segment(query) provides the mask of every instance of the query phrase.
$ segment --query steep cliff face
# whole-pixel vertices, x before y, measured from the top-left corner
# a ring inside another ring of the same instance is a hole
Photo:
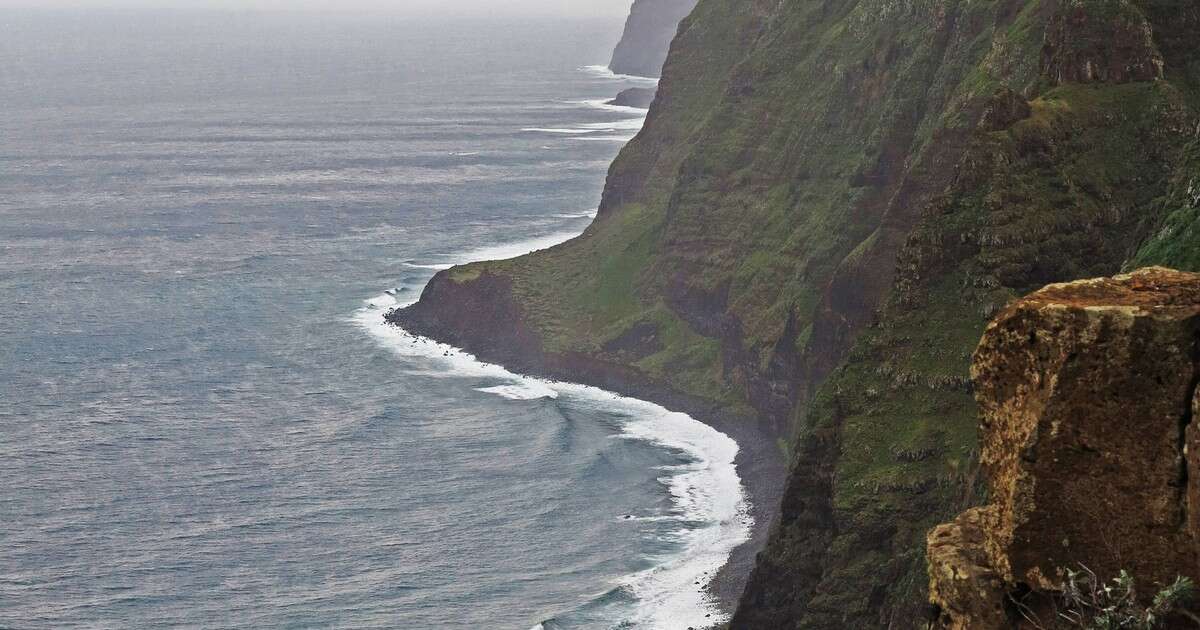
[[[653,397],[676,394],[710,402],[713,416],[750,416],[787,443],[793,471],[780,505],[780,517],[743,598],[732,628],[918,627],[926,619],[925,536],[930,528],[978,501],[975,403],[968,376],[969,357],[987,321],[1009,301],[1047,283],[1113,274],[1126,265],[1165,262],[1188,269],[1200,264],[1197,106],[1200,102],[1200,5],[1164,0],[923,0],[915,3],[884,0],[701,0],[679,30],[644,131],[624,149],[610,171],[598,218],[582,237],[559,247],[515,260],[472,265],[438,274],[418,305],[390,316],[397,322],[530,371],[571,378],[618,373]],[[493,313],[483,302],[509,305]]]
[[[1025,618],[1044,618],[1052,627],[1054,614],[1040,610],[1037,594],[1052,594],[1066,582],[1066,570],[1085,566],[1099,576],[1115,577],[1124,569],[1143,584],[1169,585],[1177,575],[1200,578],[1200,519],[1196,502],[1200,497],[1200,434],[1193,422],[1200,368],[1200,275],[1150,267],[1127,276],[1048,286],[1007,308],[986,330],[971,369],[982,414],[981,461],[988,483],[989,505],[971,509],[929,534],[931,595],[941,611],[941,627],[986,630],[1016,627]],[[1027,607],[1020,616],[1014,606],[1019,598]]]
[[[1041,70],[1029,85],[1001,80],[1013,92],[998,90],[953,168],[953,181],[921,209],[922,216],[895,255],[896,276],[870,326],[861,331],[840,367],[820,386],[810,405],[798,407],[798,453],[775,536],[761,557],[733,628],[920,627],[925,614],[924,538],[930,526],[978,500],[975,405],[967,375],[970,354],[987,320],[1008,301],[1046,283],[1113,274],[1133,259],[1142,265],[1165,261],[1168,254],[1182,264],[1198,245],[1191,235],[1194,214],[1180,189],[1196,175],[1188,143],[1195,141],[1195,49],[1166,64],[1164,81],[1061,83],[1048,72],[1056,56],[1046,53],[1063,10],[1076,11],[1081,3],[1027,3],[1016,28],[1036,29],[1037,49],[1025,52]],[[1194,5],[1172,15],[1145,10],[1156,38],[1169,41],[1178,20],[1197,24]],[[1138,245],[1158,231],[1165,240],[1154,253]],[[1175,213],[1180,229],[1163,234],[1162,221]],[[1105,3],[1093,3],[1095,11],[1111,8]]]
[[[1152,25],[1142,10],[1131,3],[1110,2],[1106,3],[1093,1],[1069,3],[1052,19],[1043,50],[1043,64],[1047,77],[1056,84],[1073,83],[1148,81],[1163,77],[1164,62],[1155,39]]]
[[[697,0],[635,0],[622,37],[614,52],[610,67],[614,73],[648,77],[659,77],[672,41],[675,36],[680,23],[695,7]]]

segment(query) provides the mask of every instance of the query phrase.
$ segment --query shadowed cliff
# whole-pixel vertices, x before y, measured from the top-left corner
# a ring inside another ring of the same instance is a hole
[[[695,7],[697,0],[634,0],[622,38],[615,50],[609,67],[614,73],[648,77],[659,77],[670,46],[680,23]]]

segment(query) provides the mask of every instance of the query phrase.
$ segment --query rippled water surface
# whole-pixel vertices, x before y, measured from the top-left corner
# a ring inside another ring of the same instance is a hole
[[[608,22],[493,24],[199,13],[0,13],[0,387],[0,628],[246,627],[531,628],[687,627],[712,612],[693,584],[715,569],[747,530],[730,440],[682,415],[580,386],[532,382],[381,324],[384,309],[412,300],[436,269],[457,261],[511,255],[562,240],[590,223],[609,161],[642,123],[638,112],[599,104],[633,82],[585,67],[604,60],[622,25]]]

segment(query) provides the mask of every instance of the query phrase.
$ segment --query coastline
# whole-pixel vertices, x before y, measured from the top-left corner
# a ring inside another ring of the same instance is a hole
[[[773,435],[753,416],[731,413],[713,402],[677,392],[632,373],[626,368],[582,356],[550,356],[531,348],[525,331],[509,336],[495,334],[498,327],[483,320],[476,322],[480,336],[463,334],[463,329],[440,322],[428,312],[432,300],[438,301],[438,287],[447,274],[442,272],[431,279],[417,302],[391,310],[384,316],[387,323],[410,333],[469,352],[479,361],[497,365],[517,375],[594,387],[622,396],[653,403],[671,411],[683,413],[734,440],[739,448],[734,461],[753,520],[748,539],[733,549],[725,563],[706,586],[706,591],[725,613],[732,614],[753,568],[757,553],[764,547],[777,514],[788,467]],[[478,311],[468,306],[441,303],[461,314],[478,315]],[[473,339],[491,339],[489,343],[472,342]]]
[[[739,448],[733,462],[752,521],[747,538],[732,550],[701,591],[728,617],[733,614],[756,562],[756,556],[765,546],[778,512],[788,470],[774,430],[755,416],[722,408],[718,403],[675,391],[623,366],[581,355],[546,355],[533,334],[523,326],[519,308],[505,283],[491,284],[482,292],[468,297],[454,290],[457,285],[449,278],[453,268],[431,266],[438,271],[419,290],[420,298],[396,304],[382,316],[387,325],[472,355],[479,362],[494,365],[519,376],[596,388],[619,396],[651,403],[671,412],[681,413],[733,440]],[[582,235],[583,229],[557,233],[521,242],[479,248],[456,260],[457,265],[510,258],[561,245]],[[635,116],[627,121],[641,128],[647,114],[645,109],[622,106],[605,101],[585,101],[588,106]],[[592,66],[581,69],[605,78],[657,85],[658,79],[617,75],[607,68]],[[527,131],[573,131],[572,129]]]

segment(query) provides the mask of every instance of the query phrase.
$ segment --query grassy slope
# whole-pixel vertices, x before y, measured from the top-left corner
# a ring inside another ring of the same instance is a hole
[[[633,360],[651,376],[680,391],[737,405],[738,395],[722,381],[715,341],[695,333],[657,300],[639,294],[660,249],[668,199],[675,187],[678,168],[722,95],[729,76],[747,40],[754,40],[763,18],[752,2],[704,1],[683,24],[674,48],[690,51],[668,60],[658,99],[643,132],[623,150],[611,170],[600,217],[583,236],[561,247],[510,261],[476,264],[454,271],[458,279],[471,280],[483,270],[510,278],[529,324],[540,334],[546,351],[602,354],[602,346],[641,321],[655,321],[663,350],[650,357],[638,357]]]
[[[1039,75],[1043,33],[1053,2],[839,0],[774,2],[702,0],[676,40],[648,126],[613,165],[600,217],[582,238],[547,252],[450,272],[467,285],[483,271],[509,277],[526,319],[548,352],[581,352],[636,366],[651,380],[740,409],[757,404],[755,382],[791,383],[797,464],[780,525],[762,559],[736,627],[908,627],[919,617],[924,588],[923,537],[926,529],[975,500],[974,457],[976,411],[966,380],[969,357],[988,317],[1008,300],[1050,281],[1113,273],[1124,264],[1164,263],[1195,270],[1200,264],[1200,144],[1196,136],[1197,71],[1186,33],[1164,42],[1169,80],[1136,84],[1050,87]],[[854,315],[828,288],[844,275],[848,285],[879,283],[885,291],[861,297],[874,324],[821,340],[821,319]],[[988,100],[1005,87],[1033,96],[1030,117],[993,131],[976,128]],[[1173,15],[1167,0],[1097,0],[1090,6],[1126,19],[1143,9],[1157,22]],[[643,352],[612,349],[610,343],[648,324],[656,340]],[[823,385],[795,362],[841,361],[847,358]]]
[[[511,278],[531,326],[540,333],[547,351],[604,354],[604,344],[647,322],[657,327],[658,350],[650,356],[604,356],[631,362],[648,376],[683,391],[742,408],[753,403],[755,381],[791,379],[794,375],[773,365],[780,354],[804,351],[830,281],[847,259],[870,249],[893,196],[908,178],[909,161],[923,155],[938,129],[968,124],[970,111],[992,86],[971,74],[994,43],[985,24],[995,19],[1005,3],[852,1],[776,3],[704,0],[684,26],[667,66],[659,98],[644,132],[622,152],[611,172],[601,217],[583,238],[555,250],[503,263],[487,263],[454,272],[454,277],[468,281],[484,270]],[[1032,65],[1008,70],[1030,74]]]

